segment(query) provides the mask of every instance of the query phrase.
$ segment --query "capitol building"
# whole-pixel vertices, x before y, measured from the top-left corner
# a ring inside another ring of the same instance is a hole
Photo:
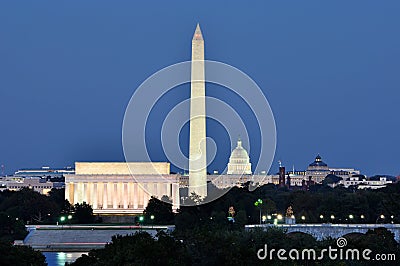
[[[250,159],[247,152],[242,146],[242,142],[239,137],[237,143],[237,147],[233,150],[229,159],[228,168],[227,174],[230,175],[234,174],[239,175],[245,174],[246,175],[252,175]]]

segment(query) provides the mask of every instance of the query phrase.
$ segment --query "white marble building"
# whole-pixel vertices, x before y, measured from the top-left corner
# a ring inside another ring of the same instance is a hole
[[[77,162],[75,165],[75,174],[65,176],[65,198],[72,204],[85,202],[91,205],[95,214],[133,214],[142,213],[147,205],[150,198],[154,196],[160,199],[164,196],[168,196],[172,202],[174,211],[179,207],[179,175],[175,174],[170,174],[170,163],[139,162],[131,163],[119,162]]]
[[[244,149],[242,145],[242,141],[238,138],[237,145],[237,146],[232,152],[229,160],[227,174],[230,175],[252,175],[250,159],[246,149]]]

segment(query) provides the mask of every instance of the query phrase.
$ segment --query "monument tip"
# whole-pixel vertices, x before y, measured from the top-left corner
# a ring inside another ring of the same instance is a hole
[[[199,23],[198,22],[196,28],[193,38],[193,40],[203,40],[203,38]]]

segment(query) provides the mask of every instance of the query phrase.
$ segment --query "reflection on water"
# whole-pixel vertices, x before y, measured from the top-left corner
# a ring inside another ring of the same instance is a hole
[[[46,262],[47,262],[49,266],[64,266],[66,262],[70,263],[73,262],[83,254],[89,254],[86,252],[43,252],[43,254],[46,258]]]

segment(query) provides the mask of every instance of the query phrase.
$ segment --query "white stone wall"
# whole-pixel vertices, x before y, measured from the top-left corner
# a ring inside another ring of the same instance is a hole
[[[170,163],[164,162],[106,162],[75,162],[75,174],[78,175],[128,175],[132,174],[141,175],[149,175],[153,174],[155,175],[159,174],[164,175],[168,175],[170,172]]]

